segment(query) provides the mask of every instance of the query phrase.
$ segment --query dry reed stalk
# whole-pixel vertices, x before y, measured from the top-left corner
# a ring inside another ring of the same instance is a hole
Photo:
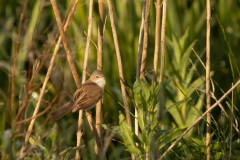
[[[143,44],[142,55],[141,62],[140,77],[144,77],[145,75],[146,61],[147,55],[148,43],[148,39],[149,31],[148,33],[149,27],[149,20],[150,10],[151,0],[147,0],[146,3],[145,13],[144,24],[144,31]]]
[[[14,110],[15,110],[14,102],[15,94],[15,81],[16,69],[17,61],[19,50],[21,34],[21,32],[23,24],[23,19],[24,19],[27,8],[27,5],[29,0],[26,0],[24,4],[23,9],[21,13],[18,29],[17,40],[16,38],[15,48],[15,52],[13,56],[12,62],[11,73],[10,79],[11,91],[10,106],[11,104],[10,109],[10,113],[11,111],[10,115],[15,116]]]
[[[97,67],[98,69],[102,69],[103,49],[103,33],[104,9],[104,1],[102,0],[98,0],[99,17],[98,24],[98,45],[97,62]],[[101,130],[102,118],[101,120],[102,112],[102,100],[101,100],[97,103],[96,108],[96,126],[97,132],[101,141]],[[99,147],[98,149],[97,144],[95,140],[95,154],[102,153],[102,151],[99,151]]]
[[[132,131],[132,126],[131,122],[129,106],[128,104],[126,92],[125,85],[125,81],[123,71],[121,56],[118,41],[117,34],[115,25],[114,20],[112,5],[110,0],[108,0],[108,6],[110,18],[110,20],[112,31],[113,36],[114,44],[115,47],[117,60],[119,72],[120,80],[121,89],[123,98],[125,113],[126,119],[129,126]],[[136,159],[135,158],[133,154],[131,155],[132,159]]]
[[[164,76],[165,62],[165,40],[166,24],[167,8],[167,0],[163,0],[162,18],[161,35],[161,51],[160,72],[159,83],[163,83]],[[165,118],[164,117],[164,113],[163,109],[164,103],[163,88],[161,88],[159,92],[159,97],[158,97],[160,102],[159,105],[158,111],[159,123],[159,127],[161,127],[161,119]]]
[[[88,120],[89,124],[92,124],[90,126],[91,130],[95,136],[95,140],[98,148],[102,148],[102,144],[100,140],[99,136],[97,132],[97,130],[95,126],[95,123],[94,122],[90,111],[86,111],[86,116]]]
[[[211,104],[211,99],[210,78],[211,80],[210,71],[210,29],[211,9],[210,0],[206,0],[207,15],[206,20],[206,110],[208,110],[210,108]],[[211,150],[210,146],[211,140],[211,112],[208,112],[206,118],[207,123],[206,126],[206,160],[210,160],[211,156]]]
[[[166,27],[166,23],[167,7],[167,0],[163,0],[163,13],[162,20],[161,35],[161,62],[160,75],[159,82],[161,83],[163,80],[164,76],[165,60],[165,37]]]
[[[111,2],[112,1],[108,0],[108,5],[110,17],[111,26],[112,30],[113,38],[116,51],[116,54],[118,66],[120,79],[120,83],[122,92],[123,99],[125,112],[126,116],[126,121],[127,119],[128,124],[132,130],[132,128],[130,116],[129,106],[128,105],[126,91],[124,83],[125,83],[123,72],[123,70],[121,56],[118,41],[116,29],[114,21],[113,11]]]
[[[155,82],[157,81],[157,74],[158,66],[159,56],[159,52],[160,36],[160,28],[161,20],[160,22],[161,18],[161,0],[157,0],[156,3],[156,19],[155,34],[155,47],[154,52],[153,73],[153,77],[152,81]]]
[[[113,136],[114,138],[115,133],[111,131],[110,131],[106,133],[104,140],[104,145],[102,147],[102,155],[105,156],[108,149],[112,141]]]
[[[138,54],[137,65],[136,76],[137,78],[140,77],[141,62],[142,56],[142,50],[143,42],[143,38],[144,28],[143,30],[144,25],[145,13],[146,2],[147,1],[143,0],[143,4],[142,13],[141,23],[139,35],[138,48]]]
[[[233,115],[234,117],[233,110],[233,106],[234,106],[233,102],[234,98],[233,100],[234,96],[234,94],[232,90],[232,96],[231,94],[232,97],[231,102],[232,100],[231,107],[231,113],[232,115],[230,121],[230,125],[231,123],[230,128],[230,136],[229,140],[230,138],[229,143],[229,159],[232,159],[232,141],[233,133],[232,128],[233,124],[232,126],[233,122]]]
[[[82,83],[84,83],[86,79],[87,68],[88,62],[89,51],[91,38],[92,28],[92,18],[93,4],[93,0],[90,0],[89,5],[88,23],[88,27],[87,38],[85,51],[84,58],[83,70],[82,77]],[[83,133],[82,129],[83,123],[83,110],[79,110],[78,124],[77,133],[77,140],[76,147],[80,147],[81,145],[81,138]],[[76,150],[75,159],[80,159],[81,155],[79,151],[80,150]]]

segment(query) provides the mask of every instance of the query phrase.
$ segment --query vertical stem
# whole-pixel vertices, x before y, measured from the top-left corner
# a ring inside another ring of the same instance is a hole
[[[102,60],[103,44],[103,30],[104,14],[104,0],[98,0],[99,13],[98,28],[98,56],[97,67],[98,69],[102,69]]]
[[[160,76],[159,82],[161,83],[163,80],[164,76],[165,60],[165,37],[166,23],[167,7],[167,0],[163,0],[163,15],[162,20],[161,35],[161,61]]]
[[[99,149],[100,148],[102,147],[102,144],[100,140],[99,136],[97,132],[97,130],[94,123],[92,116],[90,111],[86,111],[86,116],[90,125],[91,130],[95,136],[96,143]]]
[[[147,0],[146,3],[145,13],[144,30],[143,45],[143,49],[141,63],[140,77],[144,77],[145,75],[146,59],[147,55],[148,43],[148,38],[149,32],[148,34],[149,26],[149,18],[150,10],[151,0]]]
[[[211,15],[210,8],[211,10],[210,0],[206,0],[207,15],[206,20],[207,21],[206,24],[206,107],[207,111],[211,106],[210,91],[210,21]],[[211,154],[210,141],[211,143],[211,112],[208,112],[206,116],[207,116],[207,120],[206,129],[207,133],[206,134],[206,160],[210,160]]]
[[[119,71],[120,81],[121,89],[123,98],[124,106],[126,117],[127,122],[131,129],[132,129],[131,121],[130,117],[130,113],[128,104],[126,92],[125,85],[124,86],[125,82],[123,72],[123,70],[121,56],[118,42],[116,29],[114,21],[112,6],[111,2],[112,1],[108,0],[108,5],[110,17],[111,26],[112,30],[113,38],[116,51],[116,54],[118,66]],[[132,153],[132,159],[134,159],[134,155]]]
[[[120,82],[122,93],[124,105],[126,117],[128,123],[131,128],[132,128],[130,116],[130,113],[128,104],[127,99],[126,90],[124,85],[125,81],[123,73],[123,70],[121,56],[118,42],[116,29],[114,21],[112,6],[111,2],[112,1],[108,0],[108,5],[110,17],[111,26],[113,35],[114,43],[116,51],[116,53],[117,61],[119,70]]]
[[[103,29],[104,11],[104,1],[102,0],[98,0],[99,13],[98,28],[98,50],[97,63],[97,67],[98,69],[102,69],[103,46]],[[101,127],[102,121],[101,117],[102,109],[102,100],[101,100],[97,103],[96,108],[96,126],[97,132],[99,136],[99,137],[101,141]],[[97,146],[96,140],[95,142],[95,153],[102,153]]]
[[[232,135],[233,121],[233,115],[234,117],[233,110],[233,106],[234,106],[233,102],[233,98],[234,94],[232,90],[232,98],[231,102],[232,100],[231,108],[231,112],[230,127],[230,133],[229,148],[229,160],[231,159],[232,153],[231,155],[232,149],[232,137],[233,133]],[[233,84],[232,85],[233,87]]]
[[[90,0],[89,7],[88,24],[88,28],[87,39],[85,51],[84,58],[83,70],[82,77],[82,83],[84,83],[86,79],[87,68],[88,60],[89,50],[91,37],[92,29],[92,16],[93,4],[93,0]],[[83,120],[82,115],[83,117],[83,110],[79,110],[78,124],[77,133],[77,140],[76,147],[80,147],[81,145],[81,138],[83,133],[82,130]],[[81,155],[79,151],[80,150],[76,150],[75,159],[80,159]]]
[[[167,0],[163,0],[163,10],[162,8],[163,12],[162,18],[161,35],[161,57],[160,72],[159,83],[162,83],[164,78],[165,61],[165,38],[166,24],[167,8]],[[164,111],[163,113],[164,108],[163,110],[164,103],[163,88],[161,88],[159,92],[159,100],[160,104],[159,102],[158,114],[159,120],[160,124],[159,122],[159,127],[161,127],[161,119],[165,118],[164,117]]]
[[[158,65],[159,49],[159,45],[160,41],[159,43],[160,37],[159,38],[160,34],[160,28],[161,12],[161,0],[157,0],[156,3],[156,20],[155,35],[155,44],[154,57],[154,61],[153,65],[154,63],[153,70],[154,68],[153,73],[153,77],[152,81],[155,82],[156,82],[157,78],[157,69]]]
[[[20,40],[21,36],[21,32],[23,23],[23,19],[25,15],[27,9],[28,1],[30,0],[26,0],[24,4],[24,5],[23,9],[21,13],[20,20],[18,28],[18,32],[16,41],[15,46],[15,52],[12,58],[11,76],[11,83],[10,81],[11,89],[11,97],[10,95],[11,99],[10,102],[11,106],[10,107],[10,112],[11,110],[10,115],[13,117],[15,117],[15,110],[14,112],[15,108],[14,104],[15,90],[15,83],[16,67],[17,61],[19,50]]]
[[[143,0],[142,16],[141,24],[140,29],[139,37],[138,48],[138,52],[137,67],[136,76],[137,78],[140,77],[141,62],[142,56],[142,51],[143,43],[142,45],[143,41],[143,30],[145,18],[145,12],[146,0]]]

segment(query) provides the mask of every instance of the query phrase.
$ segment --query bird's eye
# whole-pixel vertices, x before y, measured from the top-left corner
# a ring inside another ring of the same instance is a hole
[[[99,78],[99,76],[96,76],[96,78]]]

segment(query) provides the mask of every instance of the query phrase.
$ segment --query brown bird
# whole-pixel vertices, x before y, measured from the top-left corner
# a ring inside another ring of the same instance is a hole
[[[88,110],[95,106],[98,101],[102,98],[104,91],[104,87],[106,83],[104,75],[102,71],[100,70],[95,70],[91,75],[89,79],[82,84],[80,88],[78,88],[71,99],[71,101],[65,104],[52,113],[52,118],[53,120],[57,120],[61,118],[65,115],[71,111],[74,112],[81,110]]]

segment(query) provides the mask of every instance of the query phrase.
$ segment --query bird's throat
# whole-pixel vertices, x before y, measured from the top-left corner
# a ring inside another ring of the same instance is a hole
[[[104,77],[97,79],[95,82],[97,85],[103,89],[105,86],[106,82]]]

